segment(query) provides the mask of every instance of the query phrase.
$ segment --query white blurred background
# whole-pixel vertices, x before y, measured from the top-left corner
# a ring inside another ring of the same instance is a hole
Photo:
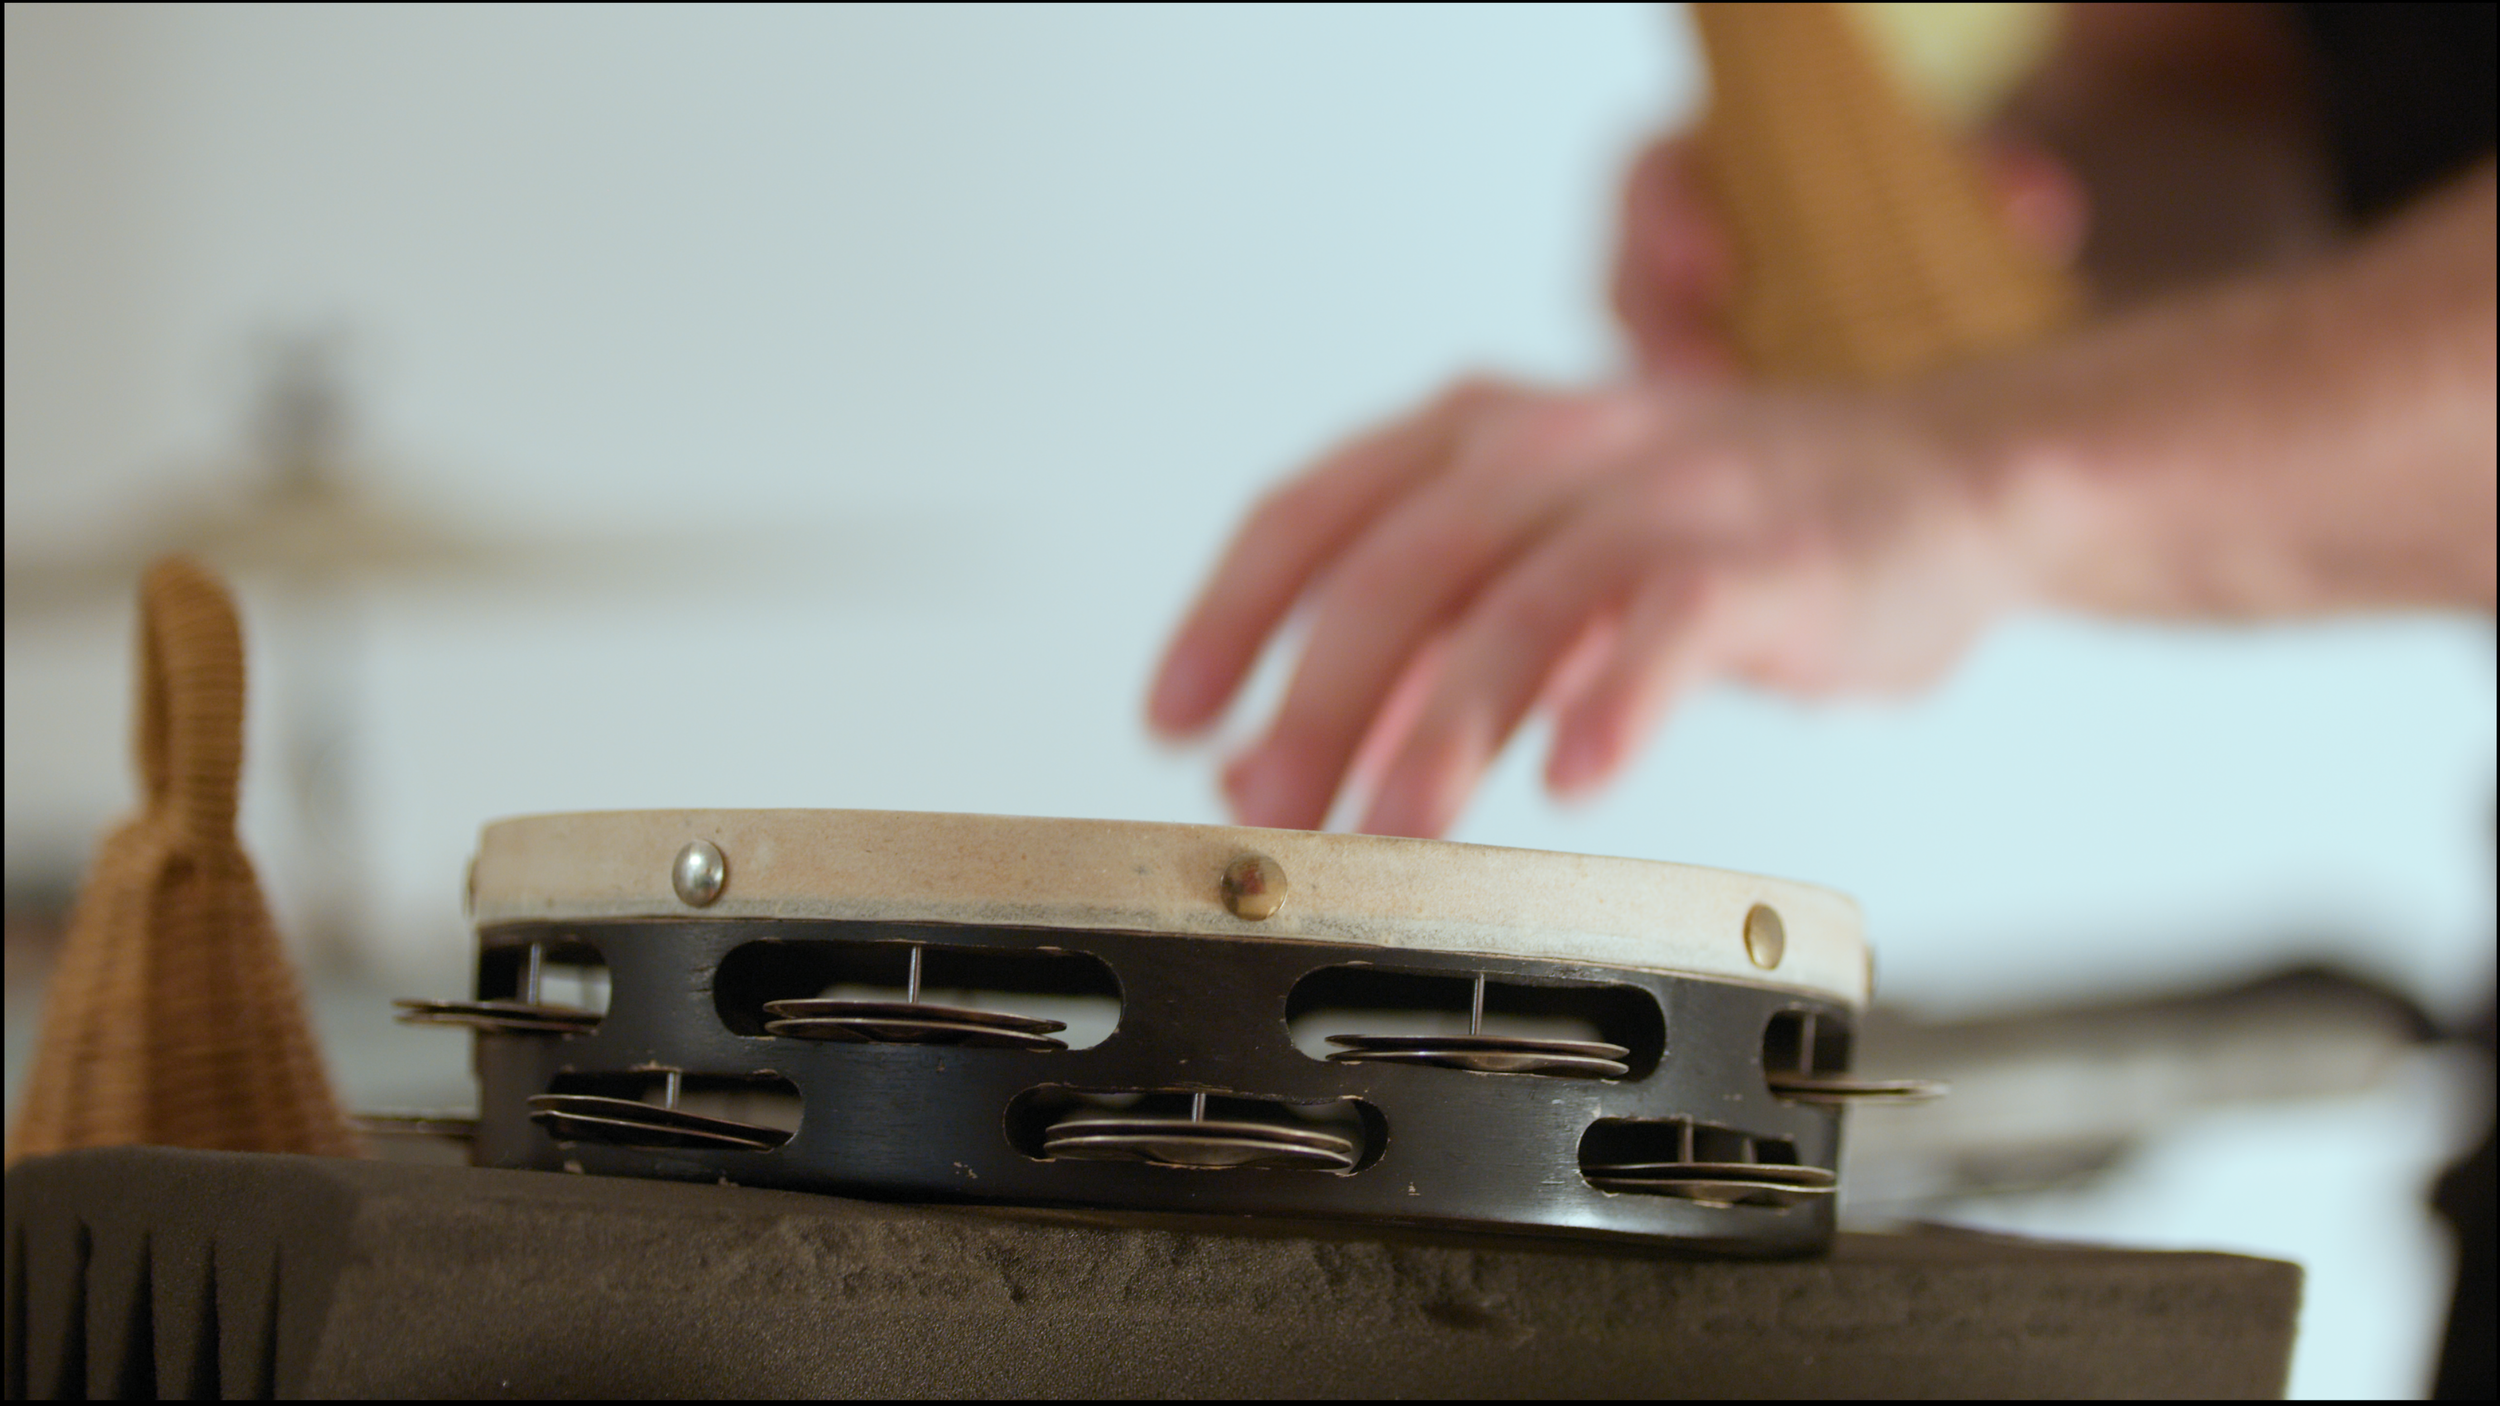
[[[458,880],[478,824],[509,813],[618,807],[831,806],[1216,821],[1215,751],[1167,752],[1138,723],[1148,666],[1204,565],[1258,488],[1335,439],[1471,367],[1576,379],[1614,364],[1600,293],[1615,177],[1637,138],[1693,108],[1698,78],[1679,15],[1650,7],[1198,9],[10,7],[6,11],[6,874],[12,916],[11,1095],[40,985],[16,915],[57,912],[101,827],[130,804],[128,584],[102,568],[193,522],[246,519],[274,476],[265,405],[311,346],[345,413],[330,468],[367,512],[432,546],[277,572],[278,550],[235,554],[256,677],[244,829],[280,916],[321,975],[324,1031],[352,1103],[457,1101],[466,1080],[462,1040],[388,1026],[380,997],[466,989]],[[1909,706],[1804,707],[1730,690],[1687,707],[1627,781],[1588,807],[1559,810],[1536,791],[1534,746],[1516,748],[1456,838],[1759,869],[1843,887],[1865,903],[1887,1002],[1944,1015],[2179,989],[2317,960],[2385,981],[2448,1020],[2490,999],[2495,668],[2488,623],[2421,618],[2224,633],[2032,620],[2001,631],[1936,696]],[[2184,1125],[2094,1189],[1970,1210],[1971,1220],[2123,1242],[2236,1248],[2302,1259],[2311,1275],[2296,1394],[2417,1393],[2445,1307],[2444,1247],[2416,1195],[2463,1127],[2435,1060],[2366,1094]]]

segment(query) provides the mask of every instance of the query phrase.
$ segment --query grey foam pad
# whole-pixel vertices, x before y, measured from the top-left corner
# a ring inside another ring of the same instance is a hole
[[[2271,1396],[2283,1389],[2300,1284],[2296,1266],[2224,1254],[2135,1252],[1946,1232],[1842,1236],[1828,1258],[1779,1261],[1684,1260],[1596,1242],[1446,1236],[1373,1228],[888,1204],[743,1188],[286,1156],[124,1147],[29,1161],[7,1174],[8,1395],[829,1396],[1001,1395],[1996,1396]]]

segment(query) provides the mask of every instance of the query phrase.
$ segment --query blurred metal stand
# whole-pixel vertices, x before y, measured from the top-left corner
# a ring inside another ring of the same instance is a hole
[[[2304,968],[2218,991],[1930,1024],[1882,1006],[1869,1012],[1859,1036],[1858,1066],[1870,1077],[1914,1071],[1951,1083],[1953,1097],[1935,1103],[1864,1111],[1852,1121],[1842,1154],[1847,1213],[1856,1218],[1918,1217],[1953,1199],[2076,1185],[2115,1163],[2128,1149],[2192,1113],[2225,1105],[2352,1094],[2378,1086],[2407,1053],[2438,1034],[2428,1016],[2400,995],[2336,972]]]

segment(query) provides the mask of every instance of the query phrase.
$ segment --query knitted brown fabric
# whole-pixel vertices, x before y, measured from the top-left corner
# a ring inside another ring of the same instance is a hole
[[[236,615],[224,588],[197,564],[171,557],[151,568],[141,589],[141,707],[136,748],[146,794],[142,811],[105,839],[83,892],[46,999],[41,1033],[6,1155],[9,1162],[66,1149],[140,1143],[208,1149],[353,1155],[356,1147],[326,1083],[296,980],[234,831],[243,729],[244,661]]]
[[[2034,339],[2070,317],[2082,302],[2071,278],[2020,243],[1994,212],[1977,169],[1951,138],[1893,86],[1853,19],[1835,4],[1696,3],[1690,7],[1711,70],[1712,109],[1699,137],[1702,160],[1733,239],[1739,269],[1730,332],[1750,371],[1784,381],[1867,383],[1906,377],[1966,356]]]

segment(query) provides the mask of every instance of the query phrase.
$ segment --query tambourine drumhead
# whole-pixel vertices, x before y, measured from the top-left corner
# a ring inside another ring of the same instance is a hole
[[[1862,1007],[1868,995],[1868,967],[1858,908],[1845,896],[1807,884],[1668,863],[1395,838],[1211,826],[930,813],[812,810],[561,813],[504,820],[486,827],[470,878],[472,915],[482,929],[505,923],[633,918],[826,919],[1130,932],[1335,943],[1570,962],[1717,978],[1791,989]],[[1228,866],[1261,855],[1282,872],[1284,901],[1263,919],[1236,916],[1222,894]],[[717,847],[727,870],[715,896],[698,906],[679,896],[671,878],[678,855],[697,840]],[[1768,908],[1784,941],[1747,943],[1748,920]]]

